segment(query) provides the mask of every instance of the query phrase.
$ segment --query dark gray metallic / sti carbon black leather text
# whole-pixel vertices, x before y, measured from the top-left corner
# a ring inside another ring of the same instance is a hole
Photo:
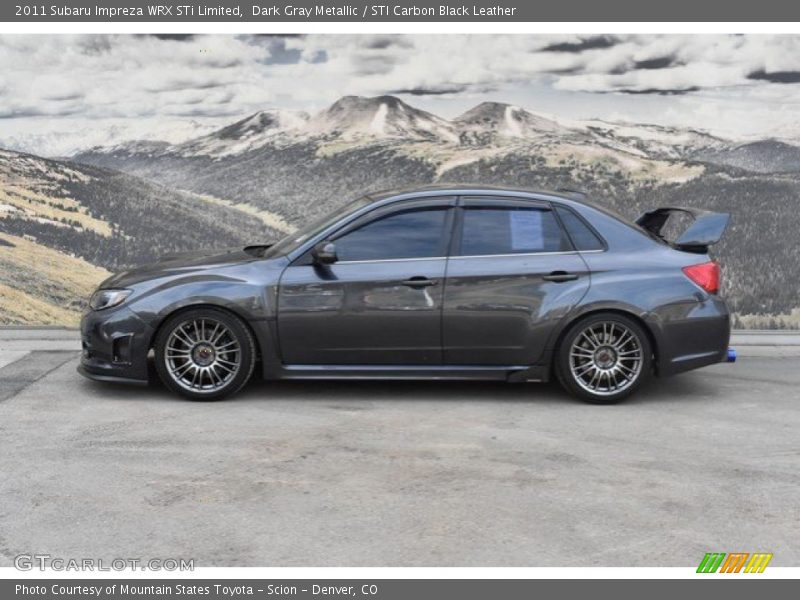
[[[611,403],[631,394],[650,374],[669,375],[723,361],[729,356],[730,319],[726,304],[719,296],[719,267],[706,253],[724,232],[729,215],[674,207],[656,209],[631,223],[572,192],[554,193],[472,186],[435,187],[366,196],[273,244],[202,255],[166,256],[161,262],[117,274],[102,283],[82,321],[83,356],[79,371],[91,379],[146,383],[154,370],[167,387],[194,399],[216,400],[239,390],[257,369],[265,379],[489,379],[513,381],[546,381],[554,375],[570,393],[591,402]],[[675,227],[682,217],[689,224]]]

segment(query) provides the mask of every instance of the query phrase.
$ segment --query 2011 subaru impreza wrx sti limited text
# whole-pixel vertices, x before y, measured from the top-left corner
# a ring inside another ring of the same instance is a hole
[[[730,215],[675,207],[652,210],[632,224],[572,192],[554,193],[462,185],[367,195],[276,243],[204,255],[178,255],[110,277],[91,298],[90,309],[82,320],[83,356],[79,371],[91,379],[147,383],[152,367],[168,388],[196,400],[216,400],[240,390],[257,368],[265,379],[476,379],[544,382],[554,375],[570,393],[590,402],[613,403],[633,393],[651,374],[669,375],[727,360],[730,324],[728,307],[718,295],[720,271],[706,253],[723,233]],[[664,232],[682,215],[688,223],[673,240]]]

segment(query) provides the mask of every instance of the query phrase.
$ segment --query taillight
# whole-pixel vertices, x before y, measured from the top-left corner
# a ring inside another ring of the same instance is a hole
[[[709,293],[714,294],[718,293],[720,286],[720,282],[721,272],[718,263],[710,260],[709,262],[688,266],[682,269],[684,273],[689,279]]]

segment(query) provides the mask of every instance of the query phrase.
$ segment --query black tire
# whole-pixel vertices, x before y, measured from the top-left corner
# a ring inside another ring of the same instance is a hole
[[[615,313],[597,313],[576,322],[570,326],[557,348],[554,367],[558,380],[568,392],[584,401],[595,404],[615,404],[633,393],[650,377],[653,362],[652,347],[648,334],[638,322],[631,318]],[[595,381],[598,375],[597,389],[593,390],[589,380]],[[628,343],[623,332],[629,332],[633,339]],[[618,342],[622,343],[619,348],[614,345]],[[591,345],[597,341],[602,342],[595,346]],[[604,330],[610,332],[603,337]],[[638,344],[639,354],[635,351]],[[608,383],[603,384],[604,377]]]
[[[203,401],[214,401],[224,399],[239,391],[250,380],[256,361],[256,344],[251,331],[241,319],[225,310],[204,307],[180,312],[166,320],[159,330],[154,345],[156,371],[160,379],[167,388],[192,400]],[[188,380],[194,370],[198,372],[199,384],[192,381],[190,386]],[[212,344],[213,338],[222,335],[216,345]],[[196,343],[192,346],[190,342],[196,338]]]

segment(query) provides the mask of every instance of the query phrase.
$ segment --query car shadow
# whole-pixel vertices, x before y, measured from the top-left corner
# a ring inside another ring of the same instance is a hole
[[[312,380],[266,381],[256,377],[238,393],[222,402],[229,403],[276,400],[285,401],[346,401],[350,402],[391,400],[420,401],[428,402],[476,400],[485,401],[530,401],[535,400],[564,402],[575,401],[555,383],[516,383],[481,381],[444,381],[340,380]],[[183,402],[193,402],[170,391],[158,379],[153,379],[148,386],[130,385],[111,382],[82,381],[81,385],[88,393],[101,394],[110,400],[156,399]]]
[[[700,396],[714,396],[719,394],[719,390],[712,379],[703,376],[702,370],[663,378],[652,377],[638,390],[622,403],[626,404],[669,403],[696,401]]]
[[[256,395],[262,397],[276,396],[283,400],[304,401],[334,400],[341,401],[366,401],[397,400],[423,402],[460,401],[552,401],[561,402],[574,400],[555,383],[511,383],[500,381],[389,380],[294,380],[296,381],[252,382],[246,391],[247,395]]]
[[[256,376],[241,391],[222,402],[240,404],[253,402],[274,401],[310,402],[329,401],[353,403],[401,400],[411,402],[456,402],[471,401],[494,402],[529,402],[537,404],[581,404],[556,382],[538,383],[510,383],[502,381],[443,381],[421,380],[398,381],[386,380],[315,380],[265,381]],[[652,378],[639,390],[620,404],[623,405],[687,402],[701,395],[714,395],[716,389],[712,380],[705,381],[701,374],[691,373],[668,378]],[[107,400],[150,400],[184,402],[193,402],[170,391],[157,378],[153,378],[149,386],[140,386],[84,380],[81,385],[92,394],[102,394]]]

